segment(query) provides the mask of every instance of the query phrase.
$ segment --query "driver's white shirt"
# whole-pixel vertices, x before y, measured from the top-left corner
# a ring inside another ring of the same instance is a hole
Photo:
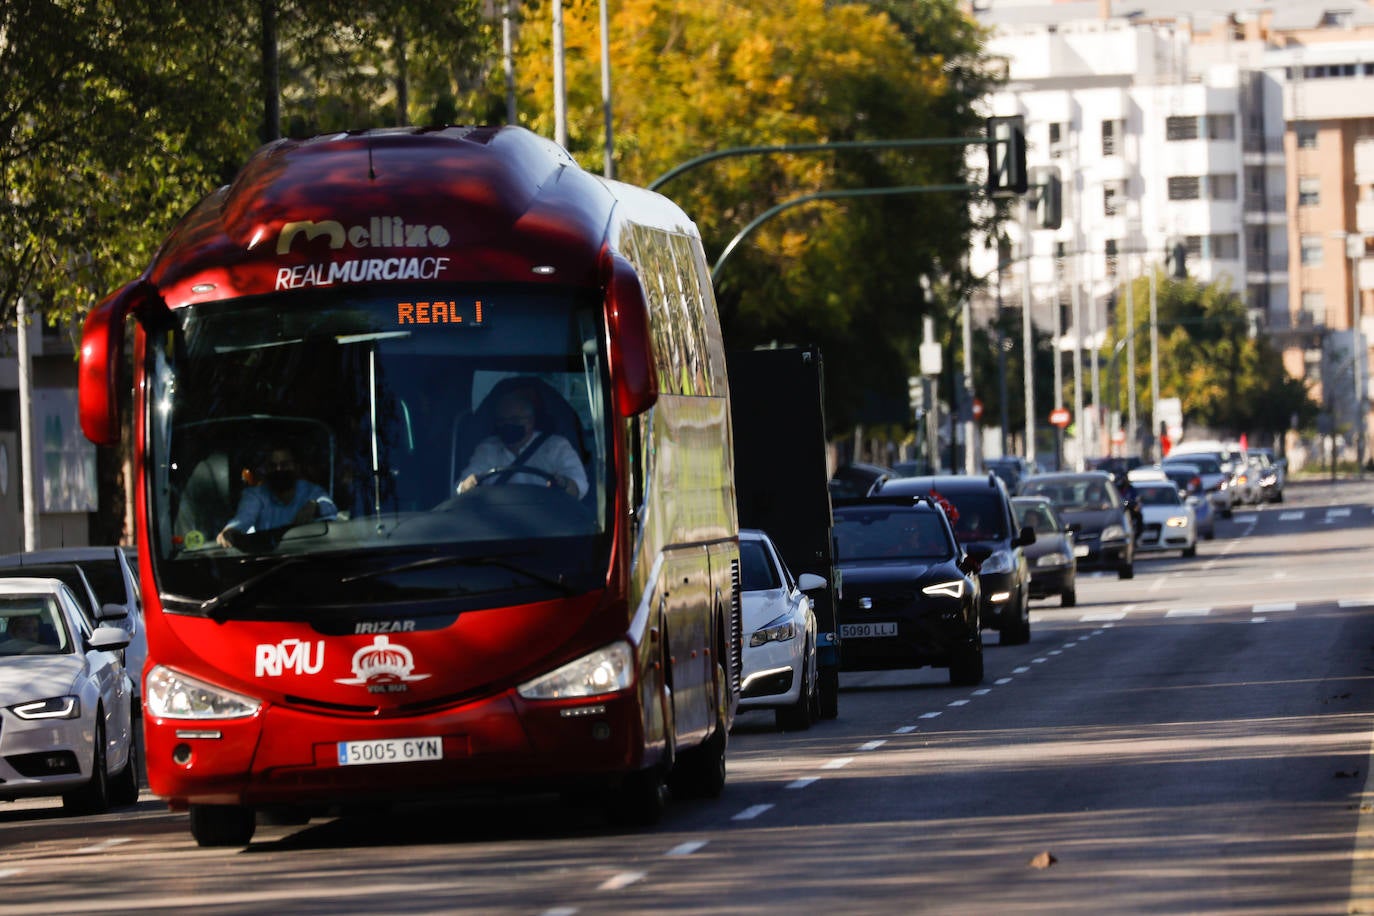
[[[525,461],[523,465],[571,480],[576,484],[579,498],[585,496],[589,486],[582,463],[566,438],[551,433]],[[515,462],[518,452],[510,450],[497,436],[490,436],[478,444],[467,466],[459,475],[459,482],[471,474],[481,474],[492,469],[510,466]],[[546,485],[550,482],[543,475],[524,473],[516,470],[504,482],[517,484]],[[479,482],[489,484],[500,478],[499,474]],[[541,434],[536,430],[530,442]]]

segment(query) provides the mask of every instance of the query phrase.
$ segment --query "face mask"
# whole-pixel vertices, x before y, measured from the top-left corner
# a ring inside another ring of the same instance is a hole
[[[275,470],[268,473],[265,477],[267,483],[272,490],[284,490],[292,486],[295,481],[295,476],[294,472],[287,470]]]
[[[501,440],[508,446],[512,446],[518,443],[525,437],[526,432],[524,423],[500,423],[496,425],[496,433]]]

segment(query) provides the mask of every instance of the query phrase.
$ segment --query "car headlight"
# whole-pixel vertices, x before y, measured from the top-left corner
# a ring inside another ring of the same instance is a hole
[[[1066,565],[1069,561],[1065,554],[1058,552],[1050,552],[1037,558],[1035,564],[1036,568],[1043,567]]]
[[[980,572],[988,574],[999,574],[1011,572],[1013,567],[1013,557],[1010,551],[1000,550],[993,553],[981,564]]]
[[[1166,526],[1173,528],[1183,528],[1188,526],[1188,520],[1186,516],[1174,516],[1168,518],[1166,522]]]
[[[1120,525],[1113,524],[1105,527],[1102,532],[1101,537],[1101,541],[1116,540],[1122,540],[1126,537],[1124,528]]]
[[[794,620],[787,614],[783,614],[766,624],[751,635],[749,643],[751,647],[760,646],[772,641],[782,642],[795,638],[797,634],[797,628]]]
[[[922,590],[924,594],[931,595],[939,595],[954,598],[958,598],[962,597],[964,586],[964,580],[958,579],[925,586]]]
[[[78,697],[69,695],[11,705],[8,709],[18,717],[25,720],[61,719],[74,719],[80,717],[80,702]]]
[[[634,670],[632,649],[626,641],[618,641],[566,664],[555,670],[519,685],[516,692],[525,699],[549,699],[580,698],[612,693],[629,688],[633,681]]]
[[[1271,487],[1277,484],[1277,474],[1267,474],[1260,479],[1260,486]]]
[[[221,688],[157,664],[149,671],[145,686],[145,704],[155,717],[181,719],[226,719],[253,716],[262,704],[256,699]]]

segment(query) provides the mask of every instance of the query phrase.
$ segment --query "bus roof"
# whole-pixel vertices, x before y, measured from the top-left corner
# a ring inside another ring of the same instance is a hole
[[[146,273],[170,307],[277,291],[393,281],[434,280],[599,285],[602,249],[618,237],[612,222],[626,220],[697,234],[689,218],[666,198],[589,174],[555,143],[517,127],[445,127],[372,130],[274,142],[256,151],[231,184],[207,196],[178,223]]]

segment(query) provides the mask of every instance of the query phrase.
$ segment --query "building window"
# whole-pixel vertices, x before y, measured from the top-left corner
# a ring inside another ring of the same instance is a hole
[[[1301,326],[1324,326],[1326,314],[1323,292],[1317,291],[1304,291],[1301,296],[1301,312],[1298,317]]]
[[[1225,114],[1219,115],[1207,115],[1207,122],[1208,140],[1234,140],[1236,136],[1235,115]]]
[[[1296,140],[1296,144],[1299,149],[1313,149],[1317,148],[1317,132],[1315,127],[1307,126],[1299,126],[1295,128]]]
[[[1103,183],[1104,216],[1115,216],[1124,213],[1126,201],[1126,180],[1111,180]]]
[[[1298,178],[1298,206],[1317,206],[1320,202],[1320,178],[1315,176],[1307,176]]]
[[[1186,250],[1186,259],[1190,262],[1194,262],[1202,259],[1204,253],[1203,249],[1204,237],[1199,235],[1184,236],[1183,242]]]
[[[1213,259],[1234,261],[1239,259],[1239,238],[1237,234],[1217,234],[1210,237],[1210,254]]]
[[[1105,258],[1105,268],[1107,276],[1113,278],[1117,277],[1118,261],[1118,241],[1114,239],[1107,239],[1104,244]]]
[[[1350,28],[1353,24],[1353,10],[1347,9],[1324,10],[1319,24],[1320,28]]]
[[[1253,266],[1262,269],[1267,269],[1268,251],[1268,240],[1266,230],[1260,226],[1247,229],[1247,260],[1253,262]]]
[[[1066,155],[1068,136],[1068,125],[1060,122],[1053,122],[1048,125],[1049,131],[1049,152],[1051,158],[1062,158]]]
[[[1228,173],[1226,174],[1217,174],[1208,176],[1207,182],[1208,186],[1208,198],[1214,200],[1237,200],[1238,182],[1236,175]]]
[[[1168,178],[1168,200],[1193,200],[1200,199],[1200,193],[1201,179],[1196,176],[1177,176]]]
[[[1171,116],[1166,119],[1166,139],[1170,141],[1178,141],[1195,140],[1199,138],[1199,118],[1195,116]]]
[[[1124,149],[1125,123],[1122,119],[1102,120],[1102,156],[1107,157],[1121,155]]]
[[[1310,235],[1305,235],[1300,238],[1300,265],[1312,267],[1320,266],[1323,262],[1323,240],[1320,236]]]

